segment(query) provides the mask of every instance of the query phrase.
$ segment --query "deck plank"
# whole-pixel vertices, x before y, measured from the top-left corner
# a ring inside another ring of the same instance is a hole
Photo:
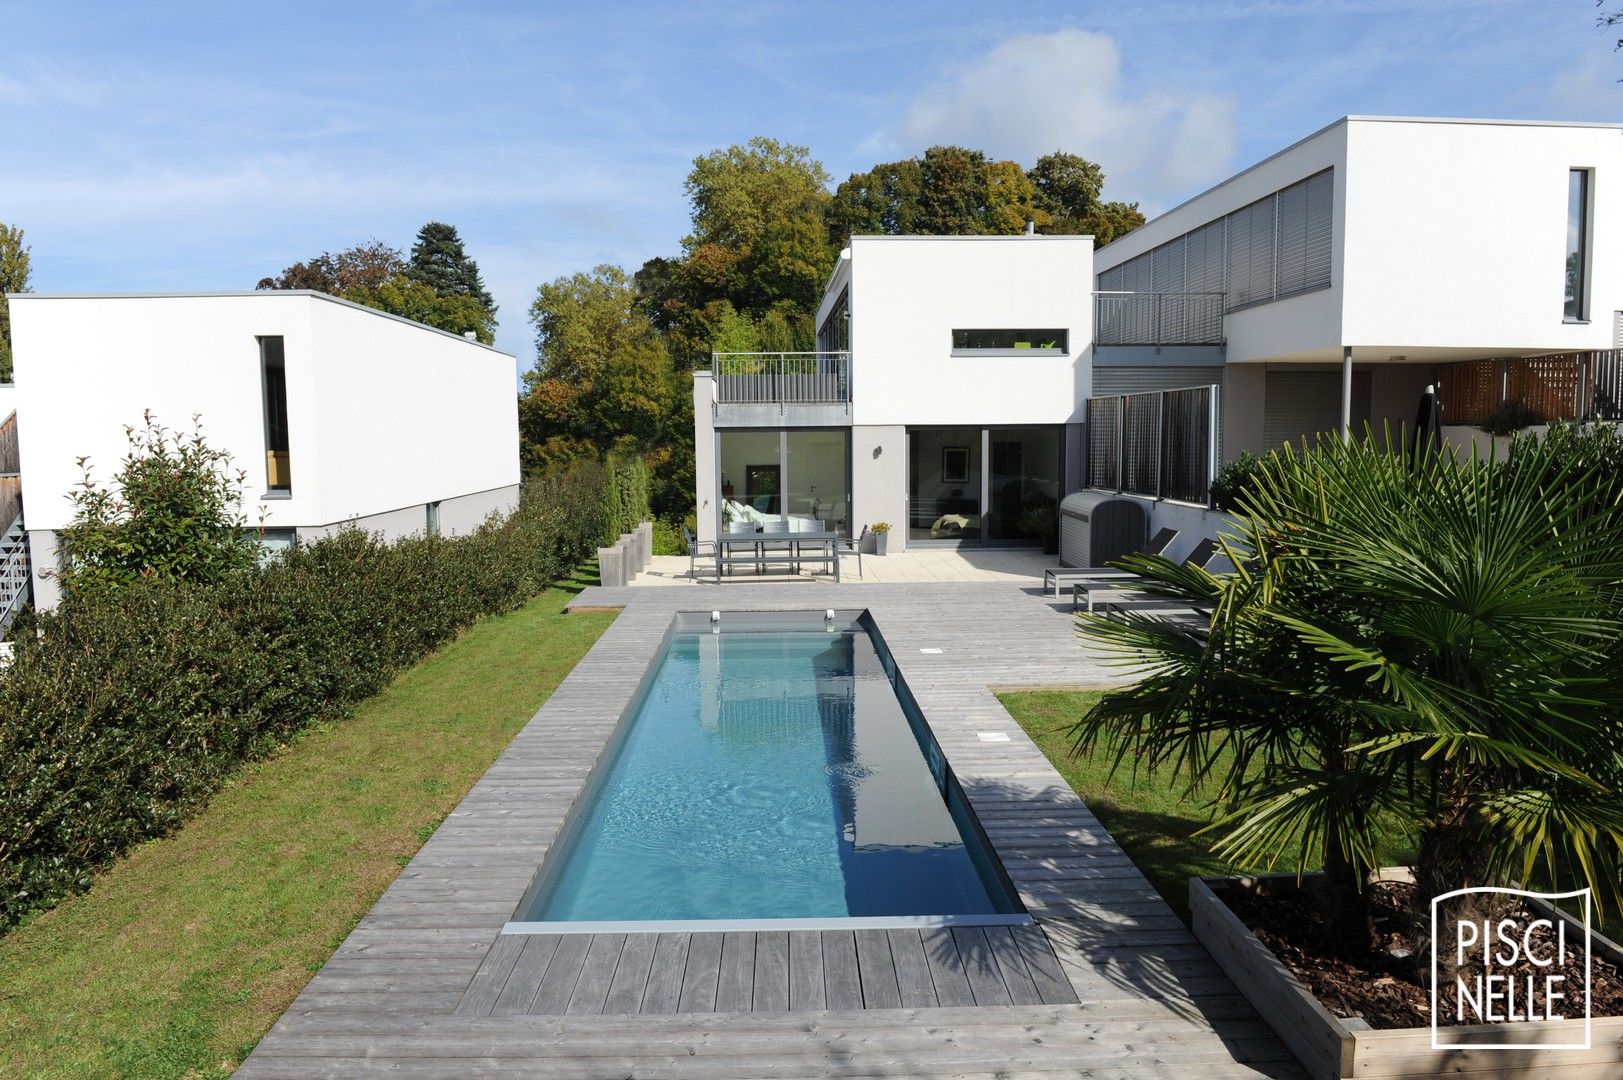
[[[604,1010],[610,988],[627,935],[623,934],[600,934],[593,936],[578,979],[563,1011],[570,1014],[597,1014]]]
[[[523,943],[523,952],[500,996],[491,1011],[499,1015],[516,1015],[528,1013],[538,993],[543,976],[561,940],[561,935],[504,935]]]
[[[1011,927],[1011,935],[1018,945],[1029,974],[1042,1001],[1049,1004],[1067,1004],[1079,1001],[1076,991],[1055,954],[1052,945],[1041,927],[1033,925]]]
[[[664,933],[659,936],[648,977],[640,1012],[657,1014],[677,1012],[691,934],[681,933]]]
[[[933,1007],[939,1004],[919,931],[915,929],[894,929],[887,932],[899,989],[900,1004],[907,1008]]]
[[[789,974],[790,962],[788,933],[780,931],[770,931],[753,934],[756,949],[753,976],[753,991],[752,1010],[759,1012],[782,1012],[790,1009]]]
[[[997,968],[1012,1004],[1019,1005],[1041,1004],[1041,999],[1034,981],[1020,952],[1020,947],[1009,927],[984,927],[984,932]]]
[[[524,938],[501,936],[492,946],[456,1008],[457,1013],[472,1015],[488,1015],[506,983],[523,950]]]
[[[552,1015],[564,1013],[576,986],[589,949],[596,935],[584,934],[564,934],[541,980],[539,990],[530,1008],[531,1014]]]
[[[941,1006],[946,1007],[975,1005],[975,1000],[952,931],[946,928],[932,928],[920,931],[921,940],[938,1000]]]
[[[752,1009],[756,945],[754,933],[734,931],[723,934],[720,968],[715,1004],[716,1012],[746,1012]]]
[[[634,1014],[640,1012],[658,939],[658,934],[628,934],[623,946],[602,1011],[609,1014]]]
[[[718,991],[721,957],[724,935],[718,932],[704,932],[692,934],[677,1011],[685,1013],[715,1011]]]
[[[821,936],[825,989],[827,1008],[834,1010],[859,1009],[863,1007],[863,995],[854,935],[851,931],[822,931]]]
[[[826,1006],[826,996],[821,939],[817,931],[792,931],[788,933],[789,945],[789,974],[790,1008],[794,1011],[823,1010]]]
[[[896,970],[891,951],[887,931],[878,929],[865,929],[855,931],[855,944],[861,985],[863,1008],[900,1008],[901,998]]]
[[[977,1005],[999,1006],[1011,1004],[1010,994],[1004,982],[982,927],[953,928],[952,934]]]

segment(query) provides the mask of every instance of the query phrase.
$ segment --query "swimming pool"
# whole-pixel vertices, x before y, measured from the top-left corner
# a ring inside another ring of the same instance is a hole
[[[724,923],[731,928],[1009,924],[1029,921],[868,615],[858,612],[688,614],[678,615],[644,682],[509,928],[509,932],[596,932]]]

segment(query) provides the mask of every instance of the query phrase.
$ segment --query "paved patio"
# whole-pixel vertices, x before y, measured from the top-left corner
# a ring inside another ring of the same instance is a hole
[[[843,580],[856,583],[918,583],[941,582],[1004,583],[1020,586],[1040,586],[1044,569],[1058,564],[1058,556],[1027,550],[976,550],[935,548],[878,556],[866,553],[859,564],[854,555],[843,558]],[[649,569],[638,575],[633,585],[691,585],[697,583],[689,575],[689,559],[685,556],[655,556]],[[741,585],[749,583],[802,581],[833,582],[832,574],[803,572],[760,575],[746,569],[724,579],[723,585]],[[698,584],[714,585],[714,558],[698,561]]]
[[[1030,590],[999,584],[848,584],[813,587],[796,583],[695,591],[653,588],[587,589],[571,607],[625,607],[621,615],[385,893],[242,1066],[242,1077],[514,1074],[566,1077],[932,1076],[1295,1077],[1302,1075],[1276,1038],[992,694],[990,687],[1098,685],[1121,677],[1073,637],[1069,616]],[[817,960],[785,1003],[773,968],[767,999],[744,1009],[738,963],[729,970],[725,934],[624,935],[612,965],[591,943],[505,942],[501,931],[540,866],[677,610],[802,610],[813,591],[818,605],[870,611],[1035,923],[1034,937],[1013,943],[950,933],[914,943],[837,933],[787,941],[787,979],[794,979],[796,953]],[[921,992],[927,977],[936,1002],[901,1000],[904,977]],[[665,1014],[627,1016],[633,996]],[[1035,1000],[1025,981],[1050,980]],[[874,960],[865,979],[858,949]]]

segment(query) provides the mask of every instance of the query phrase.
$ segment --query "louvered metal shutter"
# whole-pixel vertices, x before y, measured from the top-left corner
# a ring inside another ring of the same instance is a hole
[[[1224,243],[1225,229],[1225,219],[1220,219],[1188,234],[1186,245],[1186,288],[1192,292],[1220,292],[1224,291],[1225,259]]]
[[[1229,216],[1228,257],[1229,309],[1272,298],[1274,269],[1275,196],[1271,196],[1236,211]]]
[[[1117,291],[1121,289],[1121,283],[1123,276],[1122,266],[1115,266],[1099,273],[1097,288],[1102,292]]]
[[[1154,249],[1152,265],[1152,290],[1158,293],[1178,293],[1184,290],[1185,264],[1185,237],[1181,236]],[[1187,340],[1183,304],[1174,301],[1160,306],[1161,322],[1158,340],[1179,342]]]
[[[1278,257],[1275,294],[1281,296],[1300,292],[1305,288],[1307,224],[1307,186],[1304,181],[1281,190],[1278,194],[1277,218],[1278,222]]]
[[[1307,196],[1304,289],[1322,288],[1331,285],[1334,174],[1332,170],[1327,170],[1306,180]]]
[[[1341,376],[1339,372],[1301,372],[1269,371],[1266,376],[1264,412],[1264,448],[1272,450],[1287,442],[1299,447],[1305,435],[1310,445],[1318,433],[1338,433],[1340,425]],[[1370,416],[1371,376],[1369,372],[1354,372],[1351,417],[1354,434],[1361,434]]]
[[[1122,272],[1120,288],[1125,291],[1138,292],[1150,292],[1152,280],[1151,252],[1147,252],[1126,262],[1119,268]]]

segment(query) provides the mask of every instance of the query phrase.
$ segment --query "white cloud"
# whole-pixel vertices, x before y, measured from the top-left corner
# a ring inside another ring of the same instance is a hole
[[[913,152],[938,143],[959,143],[1029,164],[1041,155],[1061,148],[1102,164],[1107,176],[1106,196],[1138,201],[1152,213],[1229,173],[1236,145],[1233,98],[1221,94],[1161,90],[1135,94],[1122,83],[1120,50],[1109,35],[1066,29],[1051,34],[1013,36],[915,100],[898,131],[886,141],[900,142]]]

